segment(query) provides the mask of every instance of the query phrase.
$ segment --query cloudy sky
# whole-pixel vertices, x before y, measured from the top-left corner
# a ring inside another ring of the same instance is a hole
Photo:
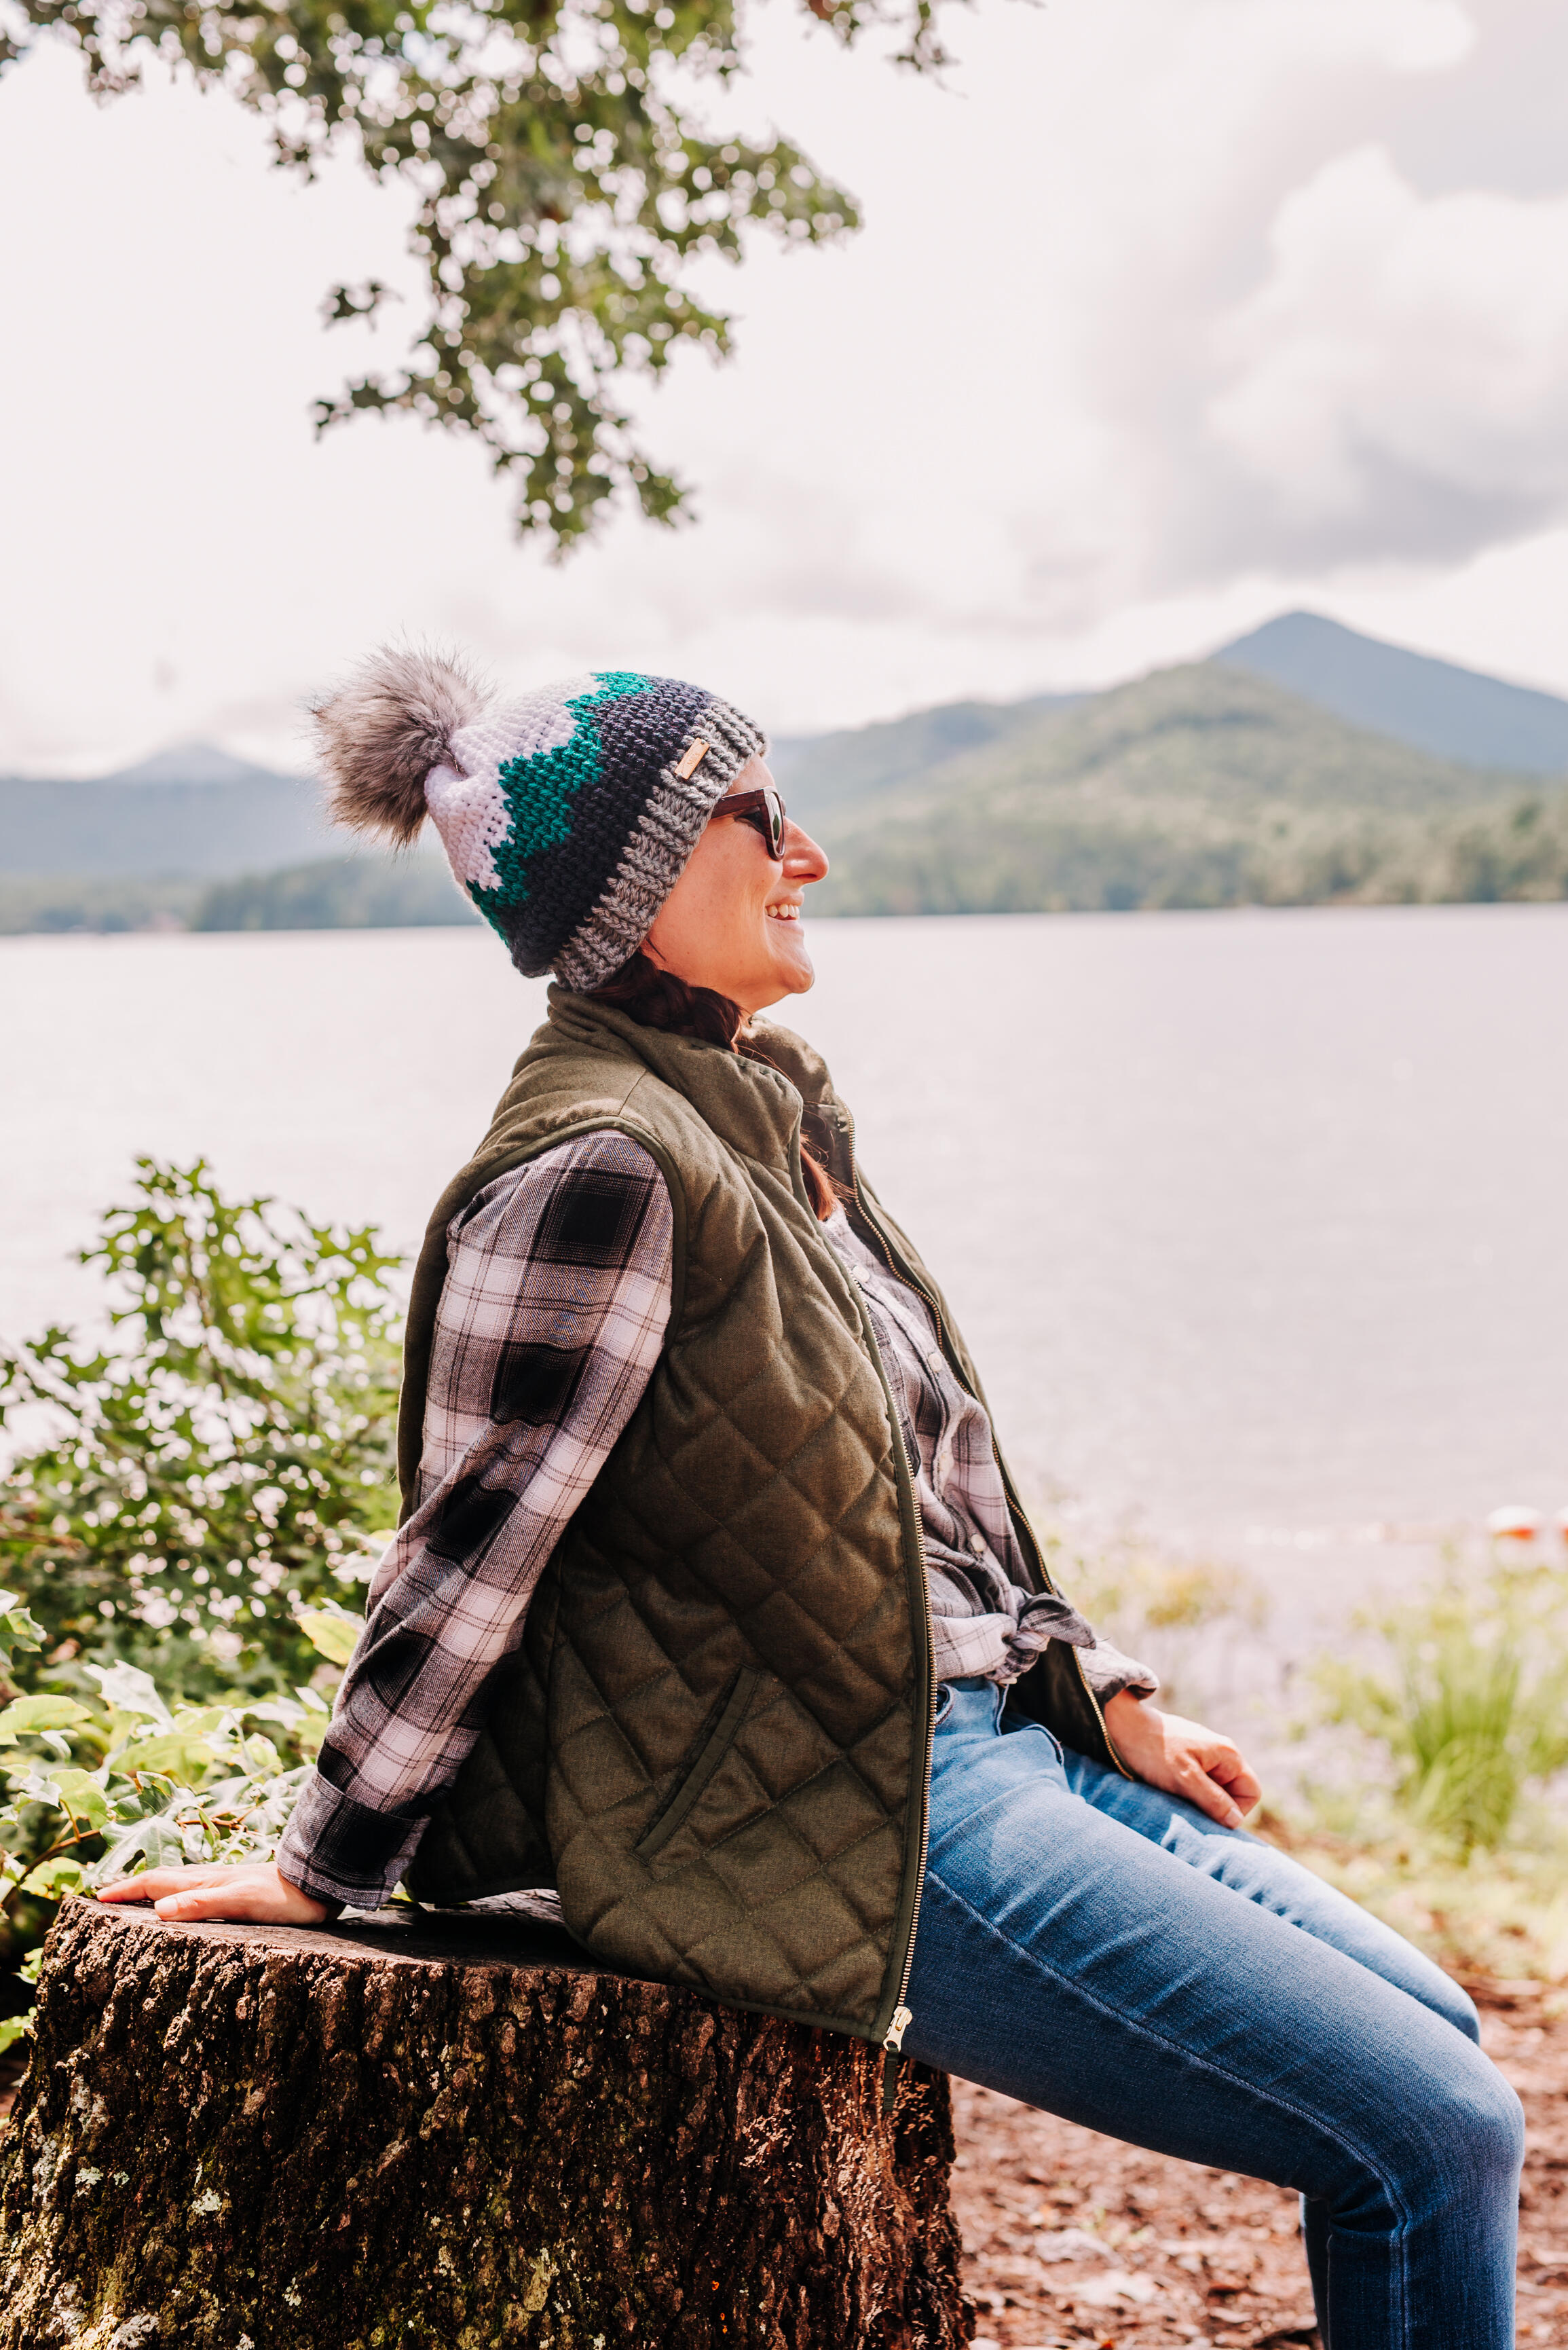
[[[855,723],[944,699],[1106,681],[1200,651],[1280,609],[1306,603],[1375,632],[1568,693],[1568,12],[1552,0],[987,0],[950,14],[957,65],[940,86],[896,73],[872,47],[846,59],[792,0],[752,8],[751,78],[719,103],[754,129],[781,128],[861,199],[867,226],[839,252],[756,255],[712,287],[740,313],[739,357],[722,369],[691,354],[643,408],[654,452],[698,484],[698,523],[670,535],[626,518],[562,571],[518,543],[481,453],[409,422],[364,421],[316,442],[310,403],[378,353],[365,329],[321,330],[325,287],[371,275],[411,286],[401,255],[407,202],[344,161],[306,188],[269,169],[258,124],[155,75],[140,95],[95,107],[68,49],[47,39],[0,83],[0,770],[90,774],[193,735],[297,765],[301,697],[390,631],[458,639],[518,685],[589,665],[632,665],[694,676],[785,731]]]

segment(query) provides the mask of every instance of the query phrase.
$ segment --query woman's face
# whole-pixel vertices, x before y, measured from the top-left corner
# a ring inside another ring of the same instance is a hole
[[[649,931],[646,947],[655,962],[691,985],[708,988],[735,1002],[748,1015],[812,986],[815,975],[800,920],[804,889],[827,873],[827,857],[799,826],[786,820],[782,863],[774,861],[760,833],[752,824],[720,816],[721,799],[688,863]],[[753,757],[730,786],[732,794],[756,789],[774,781],[763,761]]]

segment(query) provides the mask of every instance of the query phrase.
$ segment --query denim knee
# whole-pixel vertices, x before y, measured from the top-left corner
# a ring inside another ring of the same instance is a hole
[[[1334,2189],[1307,2188],[1334,2225],[1360,2231],[1441,2223],[1443,2214],[1459,2214],[1482,2230],[1514,2208],[1524,2148],[1523,2111],[1512,2088],[1480,2052],[1456,2047],[1455,2061],[1431,2069],[1411,2068],[1398,2084],[1397,2105],[1386,2139],[1361,2147],[1359,2159]]]
[[[1479,2045],[1480,2034],[1479,2014],[1469,1996],[1447,1975],[1439,1975],[1436,1985],[1424,2001],[1471,2042]]]
[[[1526,2146],[1526,2121],[1521,2100],[1511,2086],[1493,2066],[1490,2074],[1493,2109],[1487,2125],[1492,2159],[1491,2168],[1493,2176],[1516,2178],[1522,2167]]]
[[[1491,2192],[1511,2189],[1522,2165],[1525,2136],[1524,2114],[1518,2095],[1496,2067],[1478,2050],[1455,2069],[1427,2084],[1425,2096],[1417,2090],[1412,2101],[1412,2118],[1417,2118],[1429,2157],[1433,2186],[1443,2199],[1483,2200]]]

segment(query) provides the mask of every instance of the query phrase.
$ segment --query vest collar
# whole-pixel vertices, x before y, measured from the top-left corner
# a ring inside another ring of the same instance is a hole
[[[664,1083],[684,1097],[720,1138],[747,1157],[788,1168],[804,1110],[838,1112],[827,1066],[804,1040],[784,1027],[768,1024],[766,1047],[779,1066],[770,1067],[714,1045],[643,1026],[618,1010],[555,983],[549,988],[546,1037],[552,1033],[572,1047],[637,1058]]]

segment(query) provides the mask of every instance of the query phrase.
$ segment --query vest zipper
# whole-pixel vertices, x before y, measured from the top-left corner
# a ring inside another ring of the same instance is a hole
[[[913,1532],[919,1564],[919,1611],[925,1641],[925,1761],[921,1785],[919,1850],[913,1898],[896,2003],[882,2045],[885,2051],[884,2112],[889,2112],[903,2036],[913,2016],[906,2002],[912,1970],[917,1929],[929,1856],[929,1792],[934,1752],[935,1707],[934,1648],[929,1598],[929,1569],[913,1478],[904,1444],[897,1408],[857,1269],[846,1266],[856,1297],[864,1336],[886,1398],[902,1509]]]
[[[935,1702],[934,1646],[929,1596],[929,1566],[912,1470],[906,1452],[897,1407],[857,1269],[845,1264],[856,1298],[865,1339],[885,1394],[901,1508],[919,1560],[918,1607],[925,1645],[925,1759],[920,1794],[919,1854],[913,1897],[896,2004],[882,2043],[885,2054],[883,2114],[891,2112],[903,2037],[913,2014],[906,2004],[929,1854],[930,1782],[934,1757]],[[798,1120],[790,1139],[791,1182],[803,1207],[815,1215],[800,1164],[800,1128]]]

